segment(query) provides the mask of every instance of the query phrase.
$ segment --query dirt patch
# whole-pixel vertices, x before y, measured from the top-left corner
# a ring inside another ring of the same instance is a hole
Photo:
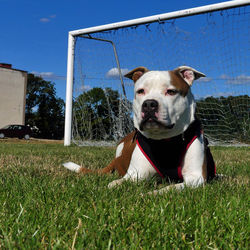
[[[5,139],[0,139],[0,143],[9,143],[26,144],[63,144],[63,140],[54,140],[46,139],[30,138],[29,140],[14,138],[3,138]]]

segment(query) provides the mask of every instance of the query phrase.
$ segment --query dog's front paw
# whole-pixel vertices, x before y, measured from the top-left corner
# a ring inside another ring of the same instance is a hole
[[[167,192],[172,189],[180,190],[184,188],[185,186],[185,184],[184,183],[181,183],[177,184],[169,185],[165,187],[158,190],[155,190],[151,192],[148,192],[149,195],[153,195],[162,194]]]
[[[123,184],[121,183],[125,180],[123,179],[117,179],[119,180],[115,180],[108,184],[108,188],[112,188],[118,185]]]
[[[146,194],[151,195],[156,195],[160,192],[158,190],[154,190],[154,191],[149,192]],[[142,196],[144,196],[143,193]]]
[[[162,194],[167,192],[174,187],[170,186],[166,186],[168,187],[160,188],[162,189],[152,191],[147,193],[149,195],[153,195]]]

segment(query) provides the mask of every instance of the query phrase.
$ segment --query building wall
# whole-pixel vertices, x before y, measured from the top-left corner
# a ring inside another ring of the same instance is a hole
[[[19,124],[24,125],[25,121],[25,107],[26,99],[27,77],[27,72],[13,69],[11,68],[5,68],[0,66],[0,128],[7,125],[12,124]]]

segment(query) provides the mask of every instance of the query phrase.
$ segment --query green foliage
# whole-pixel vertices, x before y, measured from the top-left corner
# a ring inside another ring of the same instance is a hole
[[[153,181],[136,183],[128,182],[118,188],[108,189],[107,184],[118,176],[112,175],[103,176],[93,175],[80,176],[65,169],[60,164],[70,160],[92,168],[100,168],[107,164],[112,158],[114,154],[114,148],[82,147],[65,147],[61,145],[45,144],[35,144],[31,141],[18,144],[1,141],[0,146],[0,249],[7,249],[248,249],[249,243],[249,171],[249,148],[211,148],[216,160],[218,172],[226,174],[228,177],[195,189],[187,188],[180,192],[174,190],[162,195],[150,196],[146,193],[158,188]]]
[[[93,88],[77,97],[74,103],[74,108],[73,106],[74,114],[74,126],[76,126],[77,135],[78,137],[92,140],[96,140],[100,139],[107,140],[112,139],[112,136],[114,127],[114,123],[116,123],[119,118],[120,106],[121,102],[120,97],[118,91],[113,90],[110,88],[103,89],[101,88]],[[131,109],[127,112],[127,116],[129,117]],[[126,110],[124,114],[121,115],[126,116]]]
[[[201,120],[205,130],[206,134],[213,138],[217,140],[226,141],[235,141],[247,143],[250,143],[250,122],[249,118],[250,114],[250,98],[247,94],[243,96],[230,96],[226,98],[224,97],[217,98],[209,97],[203,100],[199,100],[197,103],[196,114]]]
[[[39,129],[38,137],[43,138],[61,139],[63,137],[64,121],[64,102],[61,98],[57,98],[54,83],[52,83],[32,74],[28,74],[27,92],[26,99],[26,124],[38,127]]]
[[[196,110],[196,115],[202,122],[205,133],[211,139],[216,141],[250,143],[250,122],[249,118],[250,112],[250,98],[247,94],[243,96],[234,96],[214,98],[215,97],[210,97],[197,101]],[[120,119],[119,108],[126,106],[119,106],[120,98],[118,92],[109,88],[105,89],[97,88],[93,88],[77,97],[74,103],[74,124],[76,133],[76,137],[78,136],[82,139],[98,140],[100,138],[105,140],[112,139],[114,124]],[[131,113],[132,109],[132,104],[129,102],[126,110],[122,110],[122,118],[126,118],[126,124],[132,123]],[[119,125],[116,129],[118,130]]]

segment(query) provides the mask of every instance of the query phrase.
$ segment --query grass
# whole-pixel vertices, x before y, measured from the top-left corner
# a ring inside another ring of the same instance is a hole
[[[157,188],[154,182],[127,183],[115,189],[108,189],[107,184],[118,176],[114,175],[100,176],[91,175],[81,176],[66,170],[60,164],[66,161],[72,161],[96,168],[102,167],[110,161],[114,154],[114,148],[80,147],[64,147],[60,144],[19,141],[1,140],[0,148],[0,249],[249,249],[249,163],[250,155],[249,148],[212,148],[218,172],[226,174],[226,178],[195,189],[186,189],[181,192],[173,190],[166,194],[156,196],[142,195]]]

